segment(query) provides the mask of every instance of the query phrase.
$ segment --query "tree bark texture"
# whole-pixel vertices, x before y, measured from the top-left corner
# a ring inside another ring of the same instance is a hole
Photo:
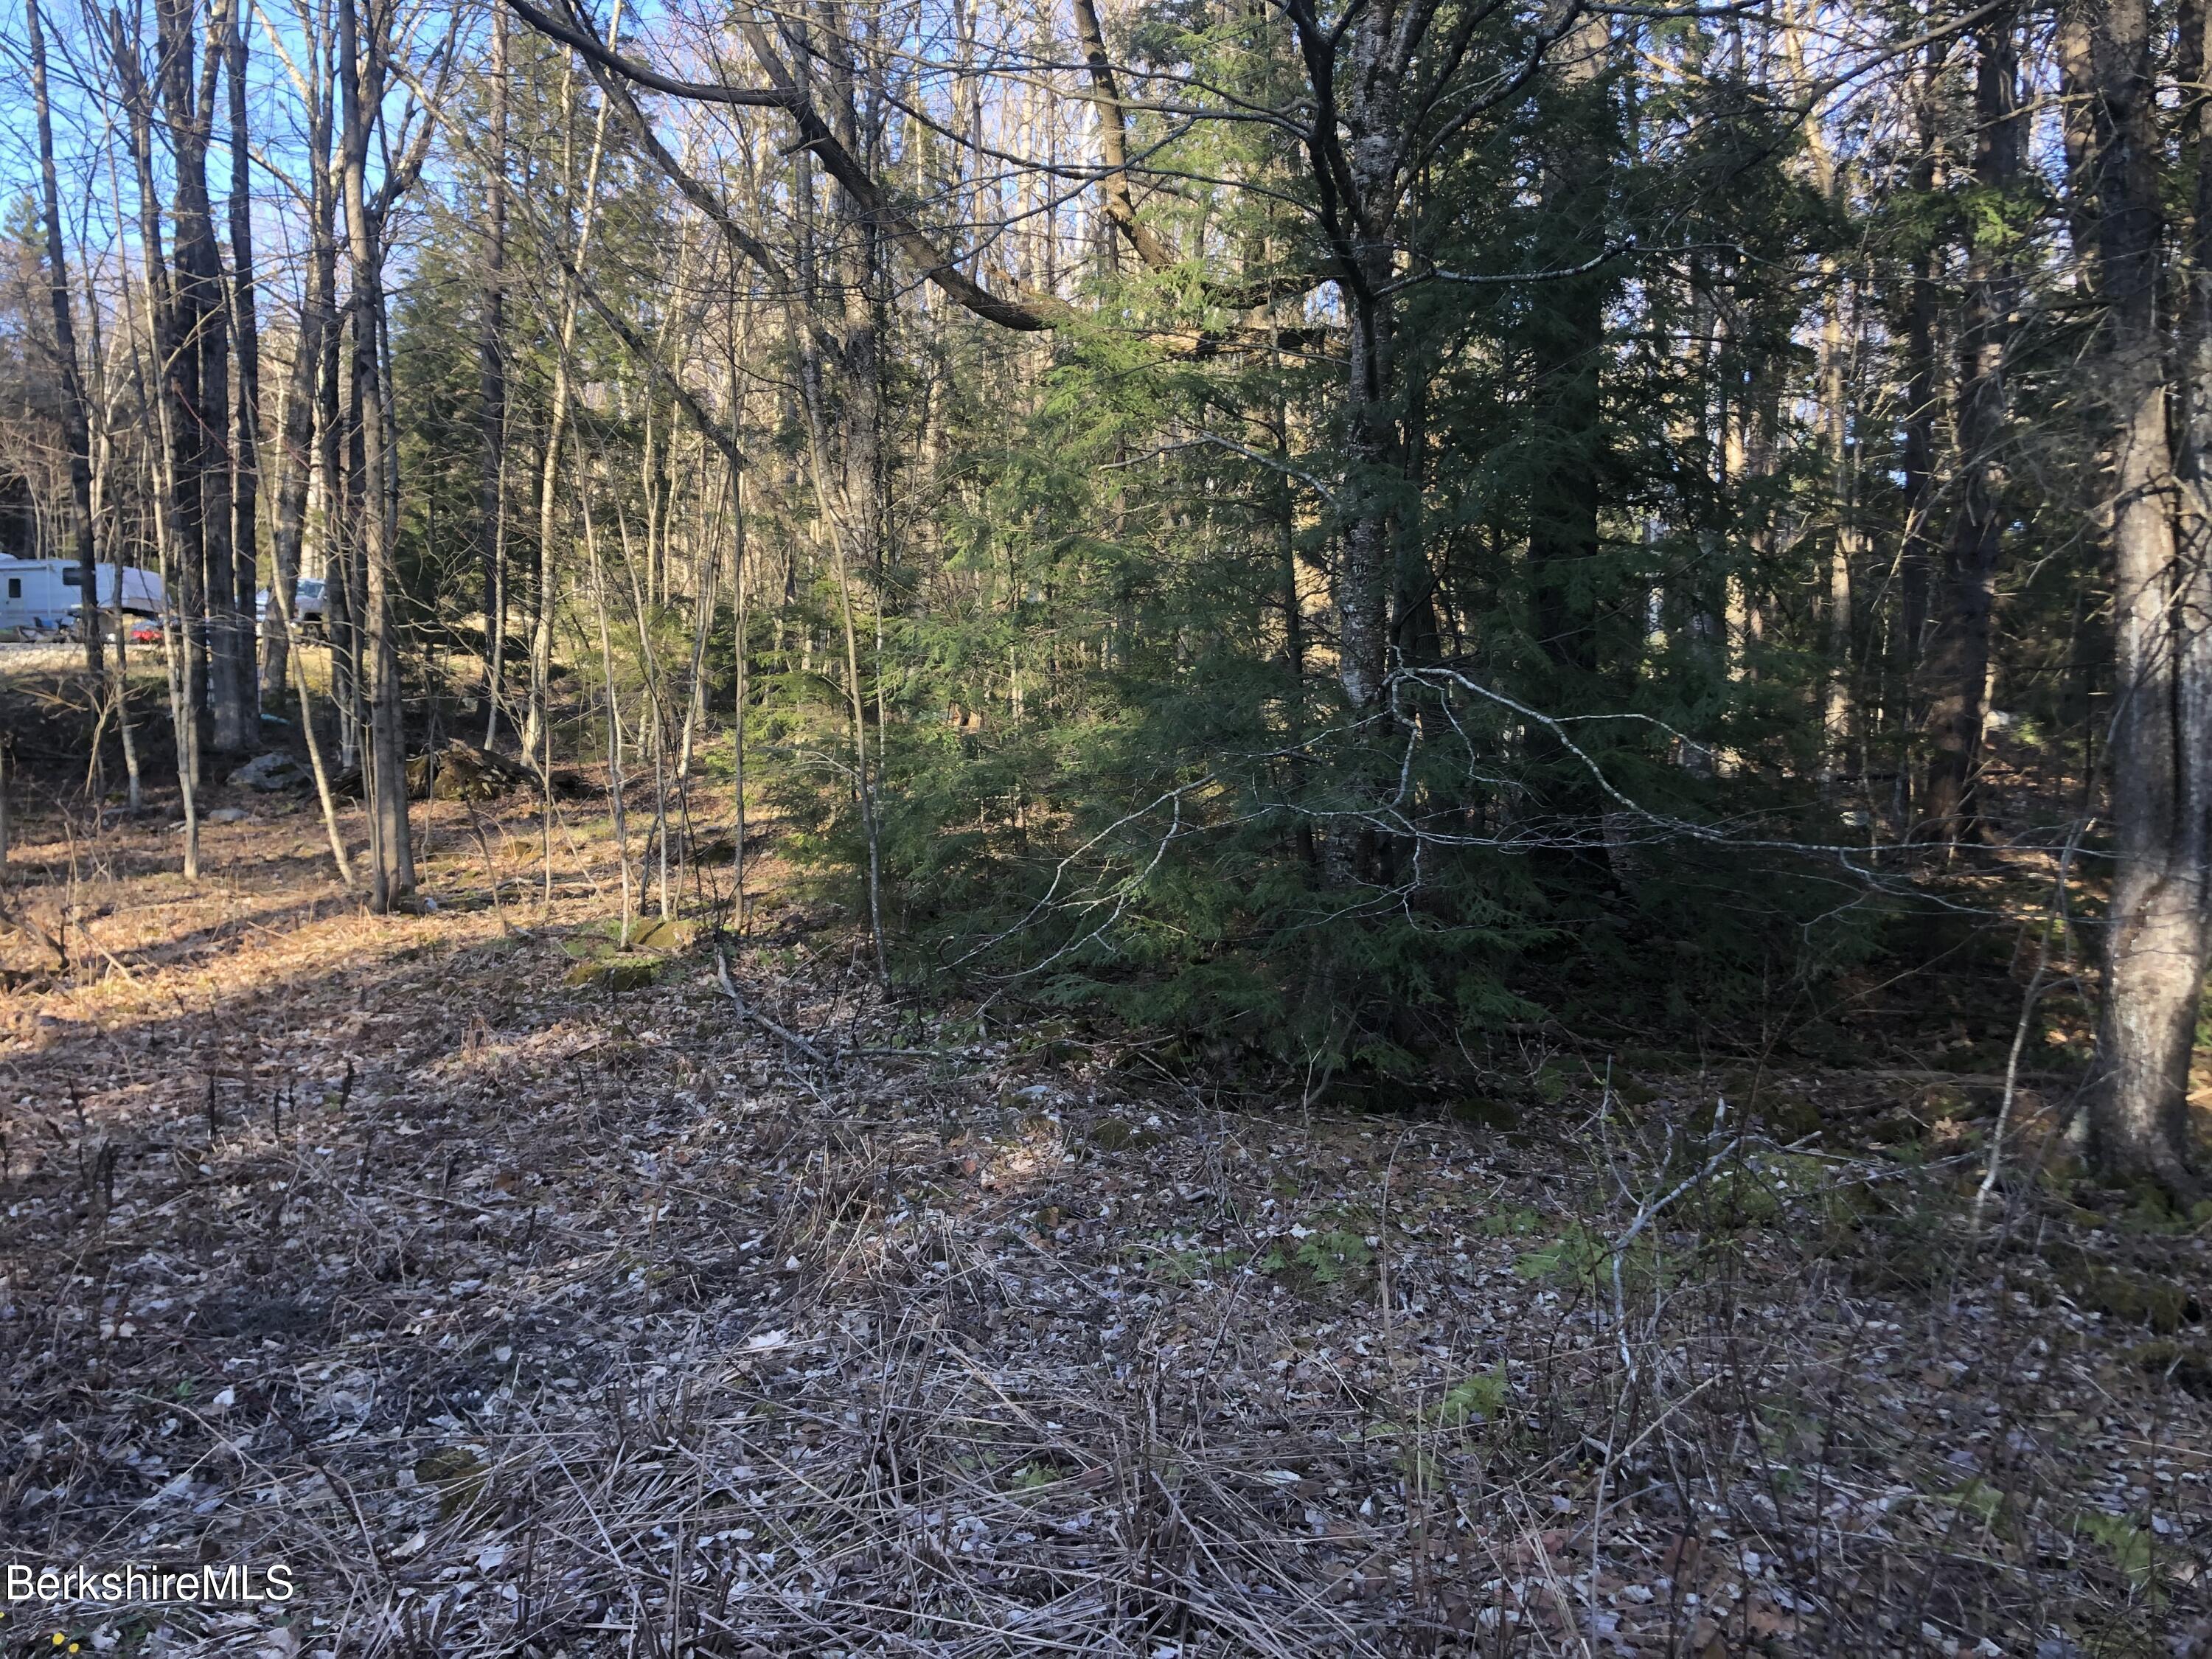
[[[349,251],[362,467],[362,486],[355,503],[364,580],[361,594],[369,731],[368,781],[372,831],[371,909],[385,914],[416,888],[405,775],[404,713],[397,641],[396,588],[386,501],[389,442],[379,349],[384,303],[380,226],[369,211],[366,185],[368,152],[384,88],[380,15],[373,13],[365,42],[355,0],[339,0],[340,88],[343,103],[342,169]]]
[[[47,78],[47,60],[38,0],[25,0],[40,161],[49,295],[54,332],[54,349],[62,394],[63,438],[67,449],[72,548],[77,565],[87,670],[96,680],[102,672],[102,637],[92,496],[90,430],[72,316]]]
[[[2212,644],[2205,572],[2179,559],[2172,512],[2168,407],[2159,303],[2163,232],[2150,23],[2146,0],[2103,0],[2092,16],[2094,165],[2099,282],[2106,309],[2095,378],[2109,425],[2116,684],[2110,755],[2114,877],[2107,925],[2106,977],[2091,1116],[2092,1147],[2111,1176],[2154,1181],[2179,1194],[2197,1190],[2186,1144],[2188,1085],[2206,957],[2208,781],[2212,781]]]
[[[2008,421],[2005,368],[2014,300],[2008,224],[2023,157],[2024,131],[2019,84],[2016,15],[2001,12],[1976,33],[1974,198],[1967,233],[1967,281],[1959,331],[1958,464],[1954,482],[1956,500],[1944,545],[1944,599],[1926,661],[1932,751],[1921,817],[1937,838],[1954,842],[1976,830],[1970,793],[1984,738],[1996,578],[2002,549],[2001,450]]]
[[[479,334],[479,462],[477,537],[485,633],[486,744],[495,738],[504,689],[505,594],[506,349],[504,307],[506,277],[508,29],[504,6],[495,8],[490,64],[489,157],[492,169],[486,191],[486,228]]]
[[[235,678],[241,746],[258,746],[259,705],[255,643],[260,452],[260,355],[254,267],[246,49],[240,15],[245,0],[228,0],[222,13],[231,145],[231,171],[228,212],[232,255],[231,307],[237,371],[230,487],[234,563],[229,606],[234,634],[233,673]]]

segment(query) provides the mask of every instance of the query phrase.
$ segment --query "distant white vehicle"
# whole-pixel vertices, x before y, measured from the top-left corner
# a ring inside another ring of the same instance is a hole
[[[301,576],[296,583],[295,606],[295,621],[303,633],[316,634],[323,631],[327,621],[326,585],[325,580]],[[256,622],[264,627],[267,625],[270,592],[264,588],[256,595]]]
[[[82,573],[76,561],[62,559],[0,559],[0,633],[39,635],[71,631],[78,628],[82,605]],[[158,616],[165,605],[162,581],[156,572],[101,563],[95,568],[100,608],[139,616]]]

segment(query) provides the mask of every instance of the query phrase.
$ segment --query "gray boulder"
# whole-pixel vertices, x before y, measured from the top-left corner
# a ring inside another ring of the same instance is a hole
[[[289,755],[274,751],[258,756],[234,769],[227,779],[229,786],[272,793],[303,787],[311,781],[307,770]]]

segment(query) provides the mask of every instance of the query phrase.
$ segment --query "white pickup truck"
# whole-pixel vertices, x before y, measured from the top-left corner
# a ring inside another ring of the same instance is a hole
[[[327,620],[326,584],[323,579],[301,576],[295,588],[295,621],[303,634],[313,635],[323,632]],[[269,623],[270,590],[263,589],[256,595],[256,623],[265,629]]]

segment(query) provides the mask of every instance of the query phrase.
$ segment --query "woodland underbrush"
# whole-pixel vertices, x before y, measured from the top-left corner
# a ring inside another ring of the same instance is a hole
[[[206,832],[207,874],[187,887],[160,823],[19,819],[7,901],[67,946],[59,968],[22,932],[0,941],[20,978],[0,1032],[0,1322],[6,1328],[0,1535],[42,1562],[287,1562],[303,1589],[288,1606],[18,1607],[0,1631],[7,1650],[356,1654],[1814,1654],[2187,1655],[2204,1651],[2212,1515],[2212,1349],[2204,1333],[2208,1218],[2087,1184],[2066,1160],[2058,1073],[1727,1058],[1527,1033],[1488,1052],[1453,1099],[1267,1096],[1123,1030],[884,1000],[849,919],[794,901],[767,850],[745,932],[716,928],[712,891],[686,895],[677,926],[619,933],[609,831],[565,803],[550,904],[529,807],[428,803],[423,914],[369,919],[329,878],[312,807],[255,801]]]

